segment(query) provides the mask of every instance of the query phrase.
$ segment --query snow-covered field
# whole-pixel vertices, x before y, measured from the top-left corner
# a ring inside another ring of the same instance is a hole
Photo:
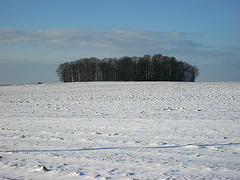
[[[240,83],[187,83],[165,82],[90,82],[86,83],[42,84],[7,86],[0,86],[0,179],[205,179],[240,179]]]

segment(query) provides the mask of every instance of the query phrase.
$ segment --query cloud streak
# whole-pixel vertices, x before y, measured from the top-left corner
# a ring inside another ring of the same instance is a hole
[[[238,49],[233,47],[231,50],[227,48],[220,49],[216,49],[208,45],[206,45],[192,40],[198,38],[198,35],[181,32],[161,32],[153,31],[135,30],[119,28],[103,29],[92,28],[86,29],[53,29],[42,31],[19,29],[0,29],[0,46],[22,45],[20,47],[31,46],[40,46],[48,48],[48,51],[52,49],[59,50],[59,54],[62,54],[61,50],[63,49],[74,50],[76,58],[82,58],[78,54],[85,56],[105,57],[110,56],[114,57],[127,55],[130,56],[140,56],[146,54],[152,54],[161,53],[170,56],[174,56],[181,60],[197,65],[202,64],[215,64],[221,61],[232,60],[236,61],[239,56]]]
[[[188,36],[193,36],[190,34],[179,32],[161,32],[147,31],[133,30],[117,28],[111,29],[55,29],[44,31],[25,30],[13,29],[0,29],[0,44],[5,45],[20,44],[25,43],[33,45],[45,45],[52,48],[85,48],[105,50],[123,52],[127,51],[130,52],[135,52],[137,53],[142,52],[143,48],[147,51],[158,49],[159,50],[165,50],[184,49],[198,47],[202,45],[187,39]]]

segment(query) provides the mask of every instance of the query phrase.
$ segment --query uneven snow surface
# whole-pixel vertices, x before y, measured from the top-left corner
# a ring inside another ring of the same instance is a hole
[[[0,86],[0,179],[240,179],[240,83],[187,83],[165,82],[90,82],[88,83],[42,84],[7,86]]]

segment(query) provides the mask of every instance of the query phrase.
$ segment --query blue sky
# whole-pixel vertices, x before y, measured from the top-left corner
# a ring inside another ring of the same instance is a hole
[[[200,71],[200,75],[196,81],[240,81],[240,0],[234,0],[115,0],[4,0],[0,0],[0,84],[17,84],[32,83],[41,81],[45,83],[59,82],[55,72],[59,64],[64,62],[76,60],[85,57],[93,57],[102,58],[106,57],[141,56],[148,54],[152,55],[160,53],[169,56],[173,56],[180,60],[187,62],[198,67]]]

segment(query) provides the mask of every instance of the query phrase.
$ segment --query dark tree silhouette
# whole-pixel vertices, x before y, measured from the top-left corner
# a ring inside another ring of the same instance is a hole
[[[154,56],[146,55],[142,57],[129,57],[125,56],[119,59],[115,58],[105,58],[101,60],[93,57],[80,59],[72,62],[67,62],[59,65],[56,71],[58,76],[62,82],[72,82],[95,81],[177,81],[194,82],[199,74],[198,68],[189,64],[185,62],[179,61],[174,57],[162,56],[162,54],[155,54]]]

